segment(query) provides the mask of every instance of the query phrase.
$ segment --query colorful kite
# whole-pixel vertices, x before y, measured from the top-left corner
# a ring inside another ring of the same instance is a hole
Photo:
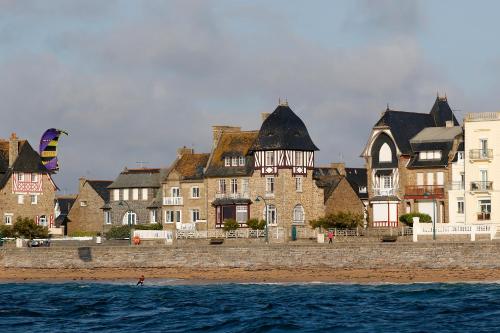
[[[45,131],[41,138],[39,150],[42,162],[46,168],[50,171],[55,171],[59,170],[57,155],[57,146],[60,135],[64,134],[68,135],[68,133],[62,130],[52,128]]]

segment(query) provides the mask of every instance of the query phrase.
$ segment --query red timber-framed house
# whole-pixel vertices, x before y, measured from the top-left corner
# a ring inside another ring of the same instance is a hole
[[[446,222],[447,198],[445,189],[451,179],[448,165],[454,157],[462,132],[458,122],[448,104],[447,98],[438,96],[430,112],[426,113],[418,113],[392,110],[388,107],[372,129],[368,142],[361,156],[365,158],[367,171],[369,204],[368,208],[369,216],[369,227],[398,227],[398,219],[401,214],[412,212],[419,212],[426,213],[440,222]]]
[[[6,225],[12,225],[18,217],[23,217],[32,218],[37,224],[51,228],[55,228],[54,213],[55,194],[58,189],[53,180],[50,173],[43,164],[40,156],[31,146],[27,140],[20,140],[14,132],[8,140],[0,140],[0,214],[2,218],[2,223]]]

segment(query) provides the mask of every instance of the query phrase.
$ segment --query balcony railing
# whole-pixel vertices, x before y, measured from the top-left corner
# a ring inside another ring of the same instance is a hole
[[[250,199],[250,196],[248,192],[244,193],[224,193],[218,192],[215,194],[215,198],[218,199]]]
[[[493,188],[493,182],[491,181],[477,181],[475,182],[471,182],[471,191],[491,191]]]
[[[465,183],[460,181],[456,182],[452,182],[450,185],[450,190],[465,190]]]
[[[493,155],[493,150],[491,149],[471,149],[469,152],[469,158],[475,160],[487,160],[492,159]]]
[[[444,198],[444,185],[413,185],[411,186],[406,186],[405,191],[405,198],[415,198],[413,199],[426,198],[432,199],[439,198]]]
[[[491,213],[489,212],[480,212],[478,213],[477,214],[477,220],[490,220],[491,218]]]
[[[163,205],[183,205],[183,197],[163,197]]]
[[[392,196],[396,195],[397,190],[394,188],[374,188],[373,191],[375,196]]]

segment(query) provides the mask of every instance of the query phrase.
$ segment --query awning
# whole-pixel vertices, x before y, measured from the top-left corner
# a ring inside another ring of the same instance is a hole
[[[245,205],[250,204],[253,202],[249,199],[236,199],[222,198],[218,198],[220,199],[216,199],[212,202],[212,206],[216,206],[233,205]]]

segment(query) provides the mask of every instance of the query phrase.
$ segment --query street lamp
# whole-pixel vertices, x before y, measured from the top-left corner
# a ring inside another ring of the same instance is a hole
[[[262,199],[265,205],[265,222],[266,224],[265,229],[266,227],[265,240],[266,244],[270,243],[269,242],[268,237],[268,206],[266,201],[265,198],[260,195],[257,195],[256,199],[255,197],[255,202],[260,202],[260,199]]]
[[[436,215],[435,211],[436,207],[435,197],[434,193],[426,192],[424,193],[424,197],[429,197],[429,195],[432,199],[433,207],[433,217],[432,221],[433,229],[433,239],[435,242],[436,238],[436,224],[435,219],[436,221]]]
[[[130,206],[129,206],[128,202],[121,200],[120,202],[119,200],[118,206],[124,207],[124,203],[126,205],[128,210],[126,211],[127,217],[127,224],[130,228],[131,226],[131,215],[128,213],[131,212]],[[129,245],[131,245],[131,228],[129,231]]]

